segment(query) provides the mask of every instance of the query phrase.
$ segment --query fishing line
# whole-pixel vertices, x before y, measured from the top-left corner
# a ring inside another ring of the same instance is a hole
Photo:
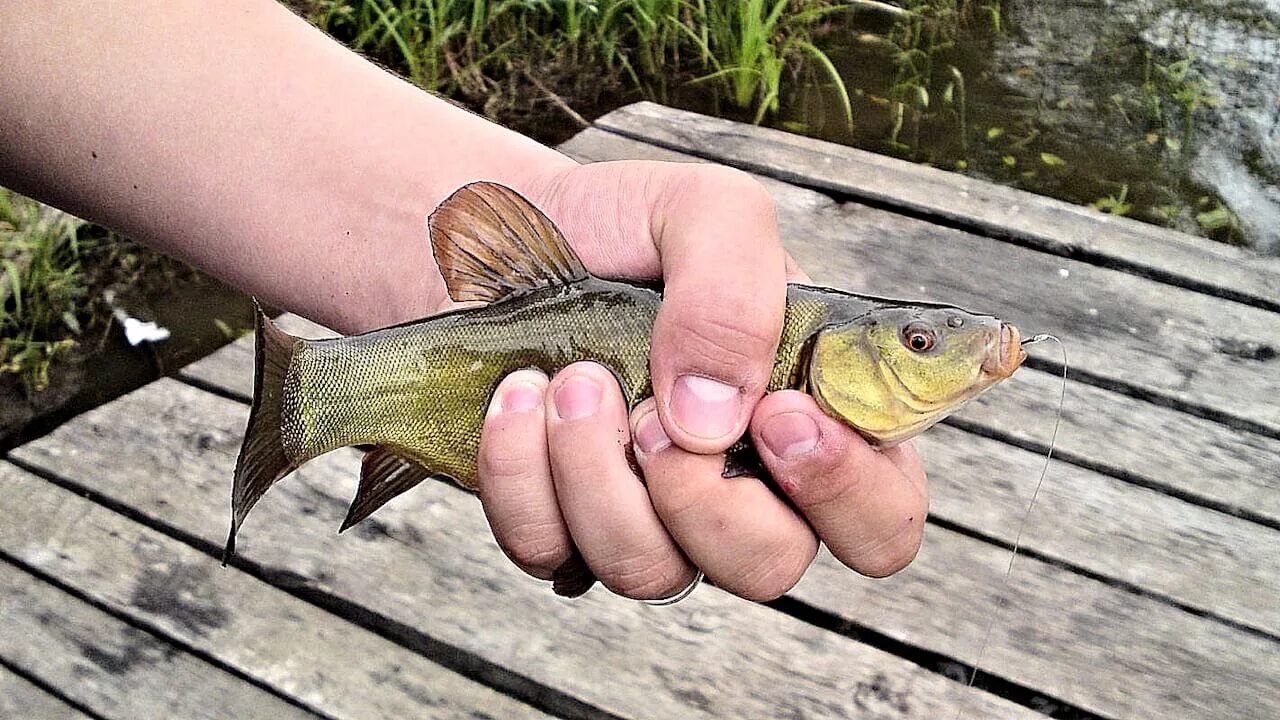
[[[982,659],[994,628],[999,619],[1006,601],[1010,578],[1021,544],[1023,533],[1047,474],[1060,427],[1065,401],[1068,371],[1068,360],[1065,346],[1058,337],[1047,334],[1038,334],[1025,340],[1020,344],[1027,346],[1049,340],[1056,342],[1062,354],[1063,364],[1061,391],[1054,425],[1048,449],[1039,478],[1018,529],[995,609],[989,621],[966,687],[972,688],[976,680]],[[955,718],[959,719],[961,710],[958,709]]]

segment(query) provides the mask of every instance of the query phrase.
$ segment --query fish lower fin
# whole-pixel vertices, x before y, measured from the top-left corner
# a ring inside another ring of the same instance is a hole
[[[256,318],[255,329],[255,383],[254,398],[247,427],[235,471],[231,503],[231,525],[223,556],[223,565],[234,555],[236,534],[250,510],[272,485],[298,467],[285,451],[282,433],[282,410],[284,405],[286,376],[298,343],[303,341],[279,329],[255,301]]]
[[[430,469],[387,446],[377,446],[365,455],[362,461],[360,481],[356,495],[340,528],[340,533],[366,518],[392,499],[410,489],[434,474]]]
[[[597,579],[586,563],[578,550],[574,548],[570,557],[553,572],[553,592],[558,596],[570,598],[575,598],[584,594],[593,586]]]

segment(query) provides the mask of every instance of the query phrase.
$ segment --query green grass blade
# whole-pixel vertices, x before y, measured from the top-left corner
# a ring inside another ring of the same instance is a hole
[[[844,113],[847,126],[852,129],[853,119],[851,99],[846,84],[827,54],[808,41],[802,40],[794,40],[793,42],[814,59],[825,69],[840,97],[842,109]]]

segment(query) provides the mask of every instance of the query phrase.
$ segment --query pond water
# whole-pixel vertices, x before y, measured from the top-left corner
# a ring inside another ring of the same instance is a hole
[[[139,278],[130,305],[173,333],[164,343],[130,346],[116,322],[103,335],[84,339],[72,359],[60,361],[50,371],[50,387],[29,397],[13,376],[0,376],[0,453],[35,438],[76,414],[89,410],[160,377],[176,373],[183,366],[210,353],[229,342],[228,331],[235,335],[253,329],[253,302],[242,293],[212,278],[192,274],[177,282],[149,276]]]
[[[1063,199],[1275,254],[1280,253],[1280,0],[993,0],[993,4],[916,0],[902,4],[922,8],[927,19],[908,32],[885,11],[859,10],[818,36],[853,94],[854,124],[849,128],[832,87],[817,73],[793,90],[772,125],[964,172]]]

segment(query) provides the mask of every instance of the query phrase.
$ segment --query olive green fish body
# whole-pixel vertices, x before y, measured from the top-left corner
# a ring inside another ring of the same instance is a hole
[[[236,531],[266,489],[305,462],[339,446],[375,445],[363,460],[359,487],[343,529],[431,475],[444,475],[474,490],[483,416],[501,379],[519,368],[537,368],[550,375],[575,362],[592,359],[616,374],[629,407],[651,395],[650,338],[663,296],[659,285],[606,280],[588,274],[552,223],[512,190],[479,182],[458,191],[431,216],[431,237],[438,264],[454,301],[485,301],[487,305],[461,308],[426,319],[350,337],[305,341],[282,332],[258,312],[254,402],[235,476],[227,554],[233,551]],[[848,424],[873,443],[888,445],[909,438],[1014,371],[1023,359],[1016,330],[994,318],[948,306],[871,298],[829,288],[789,285],[784,322],[768,390],[799,389],[809,392],[824,411]],[[731,465],[752,470],[752,451],[745,439],[729,452]]]
[[[550,375],[576,361],[593,359],[614,371],[630,405],[651,394],[649,370],[649,338],[661,296],[653,289],[592,278],[572,285],[536,291],[485,307],[455,311],[442,316],[353,337],[298,343],[285,381],[286,409],[282,416],[286,454],[295,465],[335,448],[357,444],[387,445],[403,451],[437,474],[448,475],[469,489],[475,486],[475,464],[484,412],[496,386],[505,375],[520,368],[537,368]]]
[[[450,477],[465,487],[475,488],[476,459],[484,412],[500,379],[520,368],[537,368],[550,375],[575,362],[592,359],[615,373],[629,407],[652,395],[649,363],[651,330],[662,298],[659,288],[590,278],[573,284],[525,293],[484,307],[463,310],[354,337],[295,342],[284,385],[286,401],[281,416],[284,453],[295,466],[335,448],[360,444],[394,447],[436,473]],[[804,380],[801,356],[814,331],[833,314],[833,302],[840,302],[838,315],[851,315],[877,306],[873,300],[795,285],[789,289],[788,311],[769,389],[800,388]]]

